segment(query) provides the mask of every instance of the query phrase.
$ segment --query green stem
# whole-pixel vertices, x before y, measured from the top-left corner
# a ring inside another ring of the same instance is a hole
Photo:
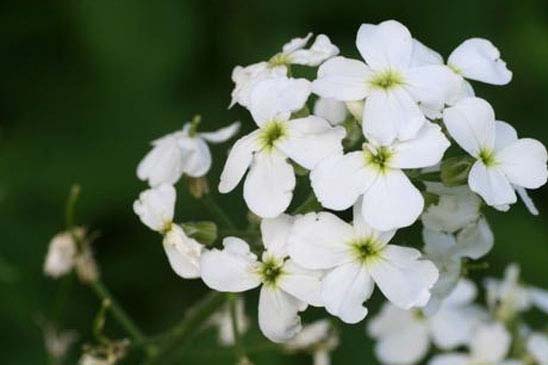
[[[65,210],[65,221],[66,229],[70,231],[73,227],[75,223],[75,208],[80,192],[80,185],[74,184],[71,188],[69,195],[67,199]]]
[[[238,328],[237,305],[237,298],[236,294],[228,293],[229,302],[229,306],[231,318],[233,336],[234,338],[234,350],[236,358],[236,363],[239,364],[242,360],[246,358],[245,351],[240,336]]]
[[[306,199],[297,207],[293,210],[292,214],[299,214],[304,212],[315,205],[316,203],[316,198],[314,194],[314,192],[310,192]]]
[[[99,279],[89,284],[99,298],[103,301],[108,300],[110,303],[108,310],[116,320],[124,329],[135,343],[137,345],[141,345],[146,342],[146,337],[129,316],[114,298],[104,284]]]
[[[196,333],[196,329],[201,325],[217,310],[225,303],[226,294],[217,292],[212,292],[191,308],[187,310],[182,320],[171,328],[167,333],[158,339],[159,345],[158,350],[155,355],[151,356],[149,364],[167,364],[168,360],[159,361],[163,359],[167,359],[174,350],[183,346],[192,335]]]
[[[236,225],[232,221],[230,218],[224,211],[216,202],[213,198],[211,194],[206,194],[200,199],[203,204],[225,227],[233,230],[237,229]]]

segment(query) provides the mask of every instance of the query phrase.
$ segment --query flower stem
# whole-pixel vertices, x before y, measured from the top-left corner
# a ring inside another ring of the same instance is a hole
[[[236,225],[232,221],[230,218],[212,197],[212,194],[205,194],[200,200],[204,205],[225,227],[233,230],[237,229]]]
[[[95,280],[90,285],[98,297],[104,302],[105,300],[109,301],[108,309],[114,318],[124,329],[135,343],[137,345],[142,345],[146,340],[145,336],[135,323],[113,297],[105,285],[99,280]]]
[[[305,213],[311,211],[312,211],[317,207],[318,203],[316,198],[314,192],[311,191],[305,200],[298,206],[293,210],[292,214],[298,214]]]
[[[239,364],[245,360],[246,358],[245,350],[241,341],[240,335],[238,327],[237,298],[236,294],[229,293],[227,294],[229,301],[229,306],[231,318],[233,336],[234,338],[234,350],[236,358],[236,364]]]

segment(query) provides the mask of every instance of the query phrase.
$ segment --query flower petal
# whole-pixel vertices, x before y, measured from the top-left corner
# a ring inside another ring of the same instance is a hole
[[[406,88],[411,94],[415,100],[428,105],[433,105],[446,103],[456,88],[460,86],[461,82],[460,78],[446,66],[442,65],[427,65],[409,69],[406,73]]]
[[[258,136],[260,131],[257,130],[237,140],[230,151],[220,178],[220,182],[218,188],[221,193],[226,193],[232,191],[238,184],[244,175],[252,161],[253,157],[253,153],[259,149]]]
[[[510,348],[512,338],[503,325],[499,323],[481,325],[475,332],[471,342],[470,343],[470,351],[473,358],[479,363],[497,363],[505,359]]]
[[[323,34],[319,34],[309,49],[303,49],[293,52],[290,56],[290,63],[304,65],[315,67],[318,66],[323,62],[339,53],[339,48],[332,44],[329,38]]]
[[[383,250],[379,259],[368,264],[368,268],[371,275],[375,282],[386,297],[394,304],[403,309],[409,309],[413,307],[421,307],[427,304],[430,297],[430,290],[434,285],[438,278],[438,271],[435,265],[431,261],[420,259],[421,255],[419,251],[411,248],[391,245],[387,245]]]
[[[497,153],[496,158],[500,163],[500,167],[510,182],[516,185],[531,189],[539,188],[547,182],[548,174],[547,164],[548,158],[546,147],[537,140],[529,138],[522,138],[501,150]]]
[[[461,257],[468,257],[476,260],[484,256],[489,252],[490,252],[494,244],[494,236],[486,220],[482,217],[475,223],[473,223],[462,229],[457,235],[457,240],[456,253]]]
[[[495,123],[495,131],[496,135],[495,140],[495,151],[499,151],[512,144],[518,140],[517,130],[509,124],[503,121],[498,121],[498,119]]]
[[[543,289],[532,287],[528,289],[531,300],[535,306],[541,310],[545,313],[548,314],[548,291]]]
[[[412,37],[408,29],[402,24],[394,20],[388,20],[377,25],[369,24],[362,24],[358,31],[356,45],[360,53],[370,67],[376,70],[391,68],[407,68],[411,62],[411,58],[413,47]]]
[[[375,345],[375,354],[381,362],[394,365],[411,365],[415,364],[424,358],[430,346],[430,341],[427,327],[419,322],[410,326],[400,327],[400,331],[392,333],[390,336],[381,337]]]
[[[471,168],[468,178],[468,182],[470,189],[480,195],[489,206],[496,206],[515,203],[517,199],[515,192],[507,178],[501,169],[496,167],[487,168],[482,162],[478,161]]]
[[[228,126],[224,127],[212,132],[205,132],[199,133],[200,137],[211,143],[221,143],[226,141],[231,138],[238,133],[239,129],[240,129],[241,123],[238,121],[233,123]]]
[[[300,319],[298,312],[305,309],[306,305],[296,298],[286,293],[282,290],[267,286],[262,286],[259,298],[259,307],[258,312],[259,326],[263,334],[270,340],[277,343],[285,342],[295,336],[302,328]]]
[[[472,360],[469,355],[457,353],[446,353],[442,354],[439,354],[432,357],[432,358],[428,363],[428,365],[470,365]]]
[[[305,269],[294,262],[293,260],[289,259],[284,263],[283,270],[284,274],[280,278],[278,286],[286,292],[306,303],[318,307],[323,305],[320,293],[320,281],[323,275],[323,271],[317,271]]]
[[[235,237],[228,237],[223,240],[224,250],[213,249],[202,253],[200,263],[202,279],[206,285],[215,290],[226,292],[242,292],[256,287],[260,285],[261,281],[260,277],[257,273],[258,266],[257,257],[251,253],[248,244],[244,241]]]
[[[182,166],[183,156],[182,152],[177,142],[176,134],[171,134],[158,140],[153,143],[153,148],[143,159],[139,164],[137,170],[137,175],[139,179],[144,181],[148,180],[149,186],[154,187],[163,183],[170,184],[174,184],[181,178],[183,171]]]
[[[348,111],[345,103],[331,98],[327,98],[319,97],[314,106],[313,113],[317,116],[326,120],[332,125],[335,126],[341,124],[347,119]]]
[[[285,258],[287,254],[289,234],[293,225],[294,217],[286,214],[282,214],[275,218],[267,218],[262,220],[260,226],[262,240],[265,247],[269,254],[281,259]]]
[[[419,168],[433,166],[440,162],[445,152],[450,145],[450,143],[441,130],[439,126],[428,121],[419,131],[416,137],[406,141],[394,143],[393,148],[395,154],[392,158],[389,163],[391,167],[407,169],[412,168]]]
[[[310,116],[305,118],[290,120],[287,124],[289,137],[280,141],[276,146],[295,162],[308,169],[312,169],[322,160],[333,155],[342,154],[343,150],[342,145],[342,140],[345,136],[346,132],[343,127],[333,127],[325,120],[316,116]]]
[[[482,148],[493,150],[495,143],[495,120],[493,108],[484,99],[475,98],[465,98],[458,102],[455,106],[445,109],[443,115],[444,122],[450,134],[460,146],[472,156],[477,157]]]
[[[309,213],[296,219],[291,232],[289,240],[290,243],[289,248],[290,257],[299,265],[310,269],[329,269],[347,262],[351,260],[347,244],[354,236],[354,231],[350,225],[331,213],[325,212],[318,213]]]
[[[527,340],[527,345],[526,343],[528,353],[534,358],[538,364],[544,365],[548,363],[548,338],[545,334],[537,333],[532,333]]]
[[[140,193],[139,199],[134,202],[133,207],[134,212],[138,215],[141,221],[152,230],[160,232],[173,220],[176,196],[176,192],[174,187],[168,184],[162,184],[155,188],[149,189]]]
[[[385,91],[375,91],[366,99],[364,107],[362,127],[364,135],[369,139],[372,139],[382,145],[390,145],[395,139],[404,140],[413,138],[418,132],[426,120],[417,103],[404,88],[399,87]]]
[[[310,174],[311,184],[316,196],[323,206],[330,209],[341,210],[347,209],[355,203],[360,195],[375,181],[378,175],[378,171],[366,167],[363,152],[359,151],[349,153],[345,155],[334,156],[326,159],[321,162],[314,168]]]
[[[448,59],[448,65],[455,68],[466,78],[496,85],[504,85],[510,82],[512,78],[512,72],[507,69],[506,64],[500,57],[500,52],[491,42],[485,39],[477,38],[472,38],[465,41],[454,50],[450,55]]]
[[[351,101],[362,100],[370,93],[366,81],[371,73],[370,69],[363,62],[339,56],[331,59],[322,64],[318,70],[317,79],[313,81],[312,87],[314,93],[323,97],[336,99],[342,101]]]
[[[424,200],[421,194],[401,170],[390,170],[380,174],[375,183],[370,186],[363,196],[363,204],[362,211],[365,221],[370,225],[378,230],[385,231],[408,226],[415,222],[422,212],[424,205]]]
[[[186,236],[186,235],[180,226],[174,224],[164,237],[163,246],[169,262],[175,273],[185,279],[200,278],[200,257],[203,250],[204,246],[199,243],[195,240]]]
[[[178,142],[182,152],[182,169],[184,174],[193,177],[200,177],[205,175],[210,169],[212,162],[211,154],[207,144],[202,138],[197,138],[183,137]]]
[[[535,216],[539,214],[539,212],[534,202],[530,196],[525,188],[517,186],[513,186],[516,191],[518,195],[530,213]]]
[[[444,65],[443,57],[438,53],[417,40],[413,38],[413,48],[411,58],[411,62],[410,66],[415,67],[419,66],[432,65]]]
[[[350,324],[357,323],[364,319],[368,312],[367,308],[362,305],[371,295],[374,288],[374,284],[365,267],[359,263],[347,263],[332,270],[324,277],[321,287],[321,293],[326,309],[329,313],[338,317],[343,321]]]
[[[473,307],[455,308],[448,308],[443,306],[436,314],[429,318],[429,325],[431,332],[433,341],[438,348],[445,350],[449,350],[454,349],[459,346],[468,344],[475,328],[480,324],[480,318],[478,308]]]

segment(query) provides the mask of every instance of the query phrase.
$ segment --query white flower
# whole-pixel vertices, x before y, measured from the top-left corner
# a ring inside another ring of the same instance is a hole
[[[518,139],[515,129],[505,122],[496,121],[493,109],[485,100],[477,98],[465,98],[458,102],[455,106],[445,109],[443,118],[448,131],[458,144],[469,154],[477,160],[473,165],[468,177],[468,183],[472,191],[478,193],[488,205],[501,209],[506,209],[507,205],[516,202],[515,190],[525,193],[524,189],[534,189],[546,184],[548,173],[546,164],[548,157],[546,149],[539,141],[529,138]]]
[[[235,342],[234,339],[234,335],[230,305],[227,303],[223,308],[211,317],[210,323],[218,328],[218,341],[221,346],[233,346]],[[236,308],[237,329],[239,334],[242,335],[249,329],[249,320],[245,313],[245,304],[243,298],[238,297],[235,304]]]
[[[259,319],[259,326],[264,335],[273,342],[283,342],[289,340],[301,330],[301,324],[298,312],[304,311],[308,305],[321,306],[322,302],[319,293],[321,272],[304,269],[287,257],[287,237],[293,222],[293,218],[287,215],[281,215],[274,219],[264,219],[261,223],[261,232],[265,250],[262,255],[262,261],[258,260],[256,255],[251,252],[248,243],[236,237],[226,237],[223,242],[224,250],[214,249],[203,253],[201,260],[201,273],[204,283],[214,290],[226,292],[243,292],[261,286],[258,311]]]
[[[439,201],[435,204],[430,205],[424,212],[421,217],[422,222],[425,227],[431,230],[453,233],[478,220],[480,216],[481,199],[466,186],[447,187],[440,183],[425,182],[426,187],[428,192],[435,194],[439,197]]]
[[[492,249],[494,242],[494,236],[487,222],[484,218],[480,218],[475,222],[471,223],[455,234],[436,231],[426,228],[423,229],[423,239],[425,243],[424,250],[425,256],[435,264],[439,271],[439,278],[436,284],[431,290],[432,296],[426,310],[429,314],[435,312],[441,303],[441,301],[453,291],[461,275],[463,258],[477,259],[484,256]]]
[[[478,364],[487,365],[517,365],[522,363],[519,361],[506,359],[512,340],[510,335],[503,325],[497,323],[481,325],[474,333],[470,342],[470,353],[451,353],[436,355],[427,363],[430,365],[474,365]]]
[[[327,311],[348,323],[357,323],[367,315],[367,309],[362,305],[371,295],[376,284],[384,295],[394,304],[405,309],[424,306],[430,298],[430,290],[438,278],[438,271],[432,262],[422,259],[419,251],[411,248],[387,244],[396,231],[380,232],[364,223],[359,204],[355,207],[353,225],[345,222],[333,214],[325,212],[308,214],[297,219],[290,236],[290,256],[298,264],[310,269],[323,270],[330,270],[322,280],[321,295]]]
[[[335,156],[325,159],[310,174],[312,186],[318,199],[324,207],[336,210],[344,210],[355,204],[359,197],[363,195],[363,215],[368,224],[380,230],[388,230],[412,225],[423,211],[424,200],[420,192],[411,182],[402,170],[431,166],[437,164],[450,144],[438,125],[427,122],[413,139],[401,142],[397,141],[389,145],[382,145],[372,138],[363,145],[363,150]]]
[[[347,108],[345,103],[334,99],[328,98],[324,98],[320,97],[316,102],[313,110],[313,114],[326,120],[332,125],[334,126],[342,124],[346,120],[348,113]]]
[[[45,274],[54,278],[57,278],[70,272],[73,268],[76,261],[76,257],[78,253],[78,249],[71,232],[65,231],[54,236],[50,242],[45,260],[43,269]],[[83,230],[79,229],[75,234],[83,235]]]
[[[167,135],[152,142],[153,148],[143,159],[139,164],[137,170],[137,175],[140,180],[147,181],[152,188],[164,183],[173,185],[180,179],[183,174],[193,177],[200,177],[205,175],[210,169],[212,160],[210,151],[207,142],[212,143],[221,143],[233,137],[238,131],[240,126],[240,122],[236,122],[228,126],[213,132],[196,132],[196,126],[191,123],[187,123],[182,130]]]
[[[338,48],[331,43],[328,37],[322,34],[318,35],[309,50],[304,48],[313,34],[309,33],[305,38],[296,38],[285,44],[281,52],[275,55],[267,62],[260,62],[244,67],[240,66],[236,66],[232,73],[232,79],[235,84],[232,94],[232,99],[230,107],[237,103],[245,107],[249,107],[251,90],[256,83],[265,79],[283,77],[287,76],[288,65],[297,64],[311,66],[317,66],[326,60],[338,54],[339,52]]]
[[[366,63],[342,57],[336,57],[324,63],[318,70],[318,79],[314,81],[313,90],[318,95],[344,101],[365,100],[362,123],[364,134],[372,135],[383,144],[391,144],[395,139],[406,140],[412,138],[417,134],[426,120],[417,103],[434,104],[443,103],[448,97],[457,79],[448,67],[441,65],[423,65],[417,66],[412,63],[413,43],[411,35],[406,27],[397,21],[389,20],[376,25],[363,23],[357,34],[356,45]]]
[[[548,314],[548,291],[538,288],[520,283],[520,269],[518,265],[514,264],[510,264],[506,269],[504,273],[504,278],[502,281],[492,278],[488,278],[485,282],[487,293],[487,301],[490,308],[498,319],[502,321],[508,321],[514,318],[516,314],[527,310],[534,306]]]
[[[176,194],[175,188],[167,184],[162,184],[157,187],[144,191],[140,194],[139,199],[134,202],[133,209],[143,223],[151,229],[164,235],[163,246],[172,269],[180,276],[184,278],[196,278],[200,277],[199,260],[204,247],[195,240],[186,236],[182,228],[173,222]]]
[[[534,360],[538,365],[548,365],[548,336],[544,334],[538,333],[533,333],[528,337],[526,345],[528,353]]]
[[[295,185],[295,175],[294,170],[288,159],[307,169],[313,169],[323,158],[343,152],[341,142],[345,135],[345,130],[341,127],[331,127],[329,123],[321,118],[314,116],[290,120],[290,115],[303,107],[310,93],[310,83],[304,79],[279,78],[260,81],[254,88],[251,98],[250,111],[259,129],[243,137],[236,142],[230,152],[220,179],[219,190],[223,194],[234,189],[249,168],[249,172],[244,182],[244,198],[250,210],[262,218],[273,218],[285,211],[291,202]]]
[[[47,353],[52,357],[59,360],[65,357],[69,350],[71,346],[75,343],[78,338],[77,332],[70,330],[57,330],[53,325],[49,324],[45,324],[43,330],[44,342]]]
[[[306,351],[312,353],[314,360],[313,365],[328,365],[331,363],[330,354],[339,344],[339,339],[330,321],[326,319],[321,319],[303,327],[302,331],[283,345],[286,350],[290,352]]]
[[[367,327],[369,335],[376,339],[375,353],[381,362],[396,365],[412,365],[422,360],[427,353],[431,342],[440,349],[449,350],[468,343],[473,332],[483,318],[484,313],[472,303],[477,293],[476,287],[470,281],[462,280],[451,295],[445,300],[439,310],[432,316],[425,316],[418,310],[403,310],[389,303],[385,303],[380,313],[369,322]]]

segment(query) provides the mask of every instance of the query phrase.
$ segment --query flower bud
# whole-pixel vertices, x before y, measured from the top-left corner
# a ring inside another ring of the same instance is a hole
[[[457,186],[461,185],[466,184],[469,172],[474,161],[471,157],[467,156],[454,156],[442,161],[441,166],[441,179],[442,183],[446,186]]]
[[[181,225],[186,235],[206,245],[214,243],[216,241],[218,234],[217,226],[214,222],[206,221],[199,222],[192,222],[182,223]]]
[[[364,101],[350,101],[346,103],[347,108],[352,115],[358,122],[359,123],[361,123],[363,116]]]
[[[206,177],[200,177],[196,178],[192,177],[187,177],[188,188],[191,195],[197,199],[199,199],[209,192],[209,186]]]

